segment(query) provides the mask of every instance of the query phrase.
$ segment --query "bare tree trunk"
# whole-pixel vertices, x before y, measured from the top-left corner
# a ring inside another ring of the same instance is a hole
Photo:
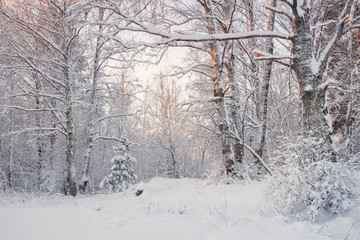
[[[99,36],[96,41],[96,46],[95,53],[93,70],[92,87],[90,94],[90,110],[87,118],[86,141],[86,149],[84,163],[84,168],[81,181],[79,188],[81,192],[85,192],[87,186],[90,178],[90,171],[91,155],[93,147],[94,137],[94,130],[93,119],[96,112],[95,96],[96,96],[97,83],[100,69],[100,51],[102,46],[101,41],[102,38]],[[104,9],[99,9],[99,20],[103,20],[104,13]],[[101,32],[103,28],[102,24],[99,27],[99,32]]]
[[[238,139],[244,139],[241,123],[240,108],[240,100],[239,95],[240,91],[239,80],[236,67],[234,52],[234,41],[230,42],[225,42],[225,47],[227,58],[224,64],[227,69],[229,82],[227,83],[231,85],[231,91],[228,91],[228,95],[232,95],[228,101],[229,108],[232,126],[232,129],[231,129]],[[235,10],[236,5],[236,1],[232,0],[224,0],[223,6],[223,16],[224,22],[227,26],[223,26],[223,32],[224,34],[233,32],[231,28],[233,19],[233,14]],[[234,163],[242,163],[244,155],[244,147],[242,143],[236,139],[232,139],[232,144],[234,156]]]
[[[175,150],[173,146],[170,146],[170,148],[166,150],[168,150],[168,154],[166,156],[167,172],[167,176],[170,178],[179,178],[179,174],[177,170],[176,169],[175,151]]]
[[[10,140],[9,153],[8,172],[8,177],[7,175],[8,180],[7,181],[9,190],[10,188],[11,190],[14,186],[12,175],[13,173],[14,155],[14,144],[15,142],[14,135],[12,134],[10,134]],[[14,110],[10,109],[9,116],[10,114],[10,130],[9,128],[10,133],[12,133],[14,130]],[[14,86],[14,84],[12,80],[10,83],[10,91],[13,92]],[[10,104],[12,107],[13,103],[13,98],[11,98],[10,100]]]
[[[299,80],[303,107],[303,124],[304,128],[308,133],[307,135],[314,137],[319,137],[323,139],[327,138],[326,133],[329,127],[325,119],[325,117],[328,113],[325,100],[325,87],[319,87],[322,83],[322,75],[313,75],[311,67],[312,61],[312,52],[311,50],[313,46],[310,29],[310,19],[309,8],[307,12],[295,22],[295,28],[298,37],[295,40],[295,54],[294,65],[295,71]]]
[[[256,61],[252,60],[251,63],[251,79],[253,83],[254,87],[254,92],[253,96],[255,104],[255,114],[257,119],[260,119],[260,111],[261,93],[260,80],[258,75],[259,73],[259,67]],[[254,31],[255,29],[255,24],[254,5],[254,1],[252,0],[246,0],[246,8],[248,15],[247,19],[248,23],[248,31]],[[256,48],[256,39],[254,38],[250,38],[249,41],[249,49],[252,49],[251,50]]]
[[[65,88],[66,104],[66,113],[65,111],[66,119],[66,160],[67,182],[67,194],[72,196],[76,196],[77,194],[76,171],[74,161],[74,152],[73,154],[74,146],[74,131],[73,112],[71,86],[70,80],[69,71],[68,59],[64,59],[66,64],[64,73],[66,89]]]
[[[42,137],[41,137],[43,132],[40,130],[41,126],[41,113],[42,112],[39,111],[35,112],[35,117],[36,125],[38,129],[37,131],[37,135],[38,135],[36,140],[37,150],[36,149],[37,157],[37,189],[40,190],[42,181],[42,174],[44,166],[44,157],[43,148]],[[33,74],[34,79],[35,83],[35,88],[38,93],[40,93],[41,87],[41,85],[37,75]],[[40,98],[39,96],[35,96],[36,109],[41,109],[41,105]]]
[[[323,77],[329,57],[336,43],[342,35],[345,23],[344,22],[345,17],[350,11],[353,0],[348,0],[339,18],[335,32],[327,45],[321,54],[318,60],[315,60],[313,52],[313,40],[311,32],[310,19],[310,7],[305,0],[302,4],[298,6],[298,1],[294,1],[292,8],[294,15],[294,32],[296,36],[294,40],[294,51],[295,55],[293,67],[297,76],[299,83],[303,108],[303,127],[305,136],[314,137],[325,140],[324,151],[332,151],[330,134],[333,132],[332,121],[330,118],[326,100],[326,91],[329,85],[323,82]]]
[[[211,55],[213,64],[213,79],[214,97],[216,98],[217,108],[219,115],[220,120],[219,129],[221,133],[223,161],[227,175],[231,173],[233,169],[232,168],[235,162],[230,131],[229,109],[225,100],[225,89],[222,74],[222,69],[220,47],[220,42],[216,40],[212,40],[210,44]],[[214,6],[213,5],[212,0],[207,0],[204,7],[206,15],[209,16],[207,22],[209,33],[216,33],[218,32],[216,27],[215,18],[213,11]]]
[[[345,124],[345,129],[344,133],[345,143],[344,149],[346,158],[348,159],[351,154],[351,148],[349,143],[351,142],[352,136],[352,122],[354,122],[350,119],[353,118],[353,113],[354,95],[353,91],[351,91],[348,102],[347,109]],[[352,26],[353,17],[356,16],[355,12],[355,8],[354,8],[351,15],[352,16],[349,21],[349,33],[348,31],[349,37],[348,51],[349,67],[349,84],[350,82],[349,88],[352,90],[354,87],[354,77],[353,70],[355,66],[354,65],[353,56],[354,58],[353,49]]]
[[[234,132],[237,137],[237,138],[242,140],[244,139],[244,135],[241,118],[240,113],[240,107],[239,103],[240,103],[239,95],[240,89],[237,76],[237,71],[236,69],[234,53],[231,50],[230,57],[230,61],[228,69],[229,74],[229,78],[232,85],[232,97],[230,107],[232,119],[234,127]],[[242,163],[244,156],[244,145],[239,141],[235,139],[233,141],[235,162],[238,163]]]
[[[264,74],[262,85],[260,101],[260,115],[259,113],[261,125],[260,134],[260,140],[259,147],[257,151],[258,155],[262,158],[265,144],[267,124],[268,97],[270,82],[272,70],[272,60],[267,60],[269,61],[265,61]],[[274,31],[275,17],[275,12],[270,10],[268,21],[267,31]],[[274,50],[274,44],[272,38],[267,38],[265,44],[267,53],[273,54]],[[270,0],[270,7],[276,8],[277,4],[277,0]]]

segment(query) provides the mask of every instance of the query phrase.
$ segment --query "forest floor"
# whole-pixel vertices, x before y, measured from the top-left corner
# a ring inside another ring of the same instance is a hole
[[[112,194],[103,194],[91,196],[68,197],[60,195],[16,194],[0,195],[0,239],[5,240],[116,240],[123,239],[190,240],[194,239],[215,240],[237,239],[246,240],[301,240],[335,239],[360,240],[360,205],[344,215],[329,218],[325,221],[314,223],[303,221],[292,221],[271,211],[264,201],[264,191],[265,185],[261,183],[253,183],[244,185],[208,184],[205,180],[183,179],[172,179],[154,178],[148,183],[141,183],[122,193]],[[144,189],[143,193],[137,197],[134,192],[139,189]]]

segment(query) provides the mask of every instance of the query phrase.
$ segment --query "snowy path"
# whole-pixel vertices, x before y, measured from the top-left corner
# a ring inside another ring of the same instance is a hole
[[[136,189],[144,189],[144,193],[138,197],[134,196],[135,189],[131,189],[125,193],[74,198],[61,196],[45,196],[37,197],[33,195],[0,196],[0,240],[73,240],[84,239],[88,240],[137,239],[167,239],[171,240],[190,239],[226,239],[257,240],[272,239],[276,240],[319,239],[343,239],[350,230],[349,240],[354,239],[360,239],[359,229],[350,229],[352,224],[357,227],[355,213],[346,217],[338,217],[330,222],[319,224],[312,224],[304,222],[289,222],[282,216],[263,216],[263,185],[257,183],[245,186],[237,185],[206,185],[203,181],[187,179],[175,180],[156,178],[149,183],[136,185]]]

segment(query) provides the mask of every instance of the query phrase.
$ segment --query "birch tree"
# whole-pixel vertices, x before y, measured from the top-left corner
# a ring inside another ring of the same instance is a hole
[[[266,140],[267,122],[268,103],[269,93],[270,82],[272,70],[272,60],[266,60],[264,68],[264,75],[262,85],[260,101],[260,115],[259,113],[261,125],[260,136],[260,142],[257,151],[260,156],[263,156],[263,153]],[[276,12],[270,10],[269,12],[267,26],[267,31],[274,31],[275,25],[275,16]],[[272,38],[267,38],[265,41],[266,52],[272,55],[274,54],[274,43]],[[269,4],[271,8],[277,8],[277,0],[270,0]]]
[[[340,40],[345,30],[346,21],[349,15],[351,7],[354,1],[350,0],[345,1],[340,14],[335,16],[324,23],[315,22],[315,24],[334,24],[334,29],[327,41],[320,42],[317,47],[313,44],[320,41],[312,31],[314,27],[317,32],[316,26],[312,26],[313,12],[311,9],[311,2],[308,0],[304,0],[296,1],[283,1],[291,8],[294,17],[293,28],[294,33],[293,48],[294,53],[293,68],[297,76],[299,83],[301,97],[303,105],[303,122],[304,130],[307,131],[306,135],[313,137],[317,137],[326,141],[329,151],[332,143],[330,136],[333,132],[332,122],[329,113],[326,100],[326,91],[329,87],[330,82],[324,81],[323,77],[326,71],[328,62],[336,43]]]
[[[74,90],[76,83],[80,78],[81,53],[80,52],[81,46],[78,40],[81,26],[75,22],[83,16],[81,10],[76,4],[77,1],[53,1],[49,2],[45,1],[31,2],[27,3],[28,10],[33,14],[30,20],[24,19],[15,14],[18,9],[12,9],[4,4],[1,8],[0,13],[14,25],[37,41],[35,42],[47,50],[47,55],[40,58],[34,55],[28,49],[23,47],[32,44],[26,38],[21,41],[13,42],[12,46],[17,55],[27,67],[40,76],[42,80],[51,86],[52,90],[55,94],[43,92],[42,95],[48,99],[48,105],[47,109],[41,108],[40,111],[50,111],[59,121],[58,130],[65,135],[66,149],[65,159],[66,165],[66,192],[74,197],[77,193],[76,174],[74,163],[74,121],[73,117],[75,104],[75,97]],[[60,110],[51,105],[51,99],[57,102],[57,106],[61,105]]]

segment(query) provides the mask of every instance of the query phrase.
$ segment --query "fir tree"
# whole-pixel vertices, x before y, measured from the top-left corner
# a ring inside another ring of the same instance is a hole
[[[107,188],[115,192],[120,192],[127,188],[131,185],[135,184],[137,178],[132,169],[132,164],[136,163],[136,159],[132,157],[129,153],[130,142],[127,139],[123,138],[118,146],[114,147],[115,156],[110,160],[115,164],[111,168],[112,172],[102,180],[100,184],[100,188]]]

